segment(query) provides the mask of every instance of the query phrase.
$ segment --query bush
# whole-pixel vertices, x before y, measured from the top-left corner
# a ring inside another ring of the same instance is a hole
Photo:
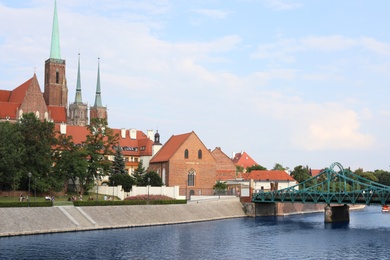
[[[0,202],[0,207],[52,207],[53,205],[54,204],[50,201],[45,201],[43,202]]]

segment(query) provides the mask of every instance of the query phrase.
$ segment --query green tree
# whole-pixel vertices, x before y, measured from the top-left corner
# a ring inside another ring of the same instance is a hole
[[[148,172],[142,176],[142,180],[141,185],[137,184],[137,185],[141,186],[145,186],[149,185],[159,187],[157,186],[162,186],[163,184],[162,180],[158,173],[157,173],[153,171],[150,171]]]
[[[112,186],[121,185],[125,192],[130,192],[132,188],[132,187],[135,183],[135,179],[131,176],[127,174],[112,174],[109,179],[111,187]]]
[[[143,165],[143,161],[141,159],[138,164],[138,166],[135,170],[133,174],[133,175],[135,179],[137,187],[138,186],[145,186],[145,183],[143,181],[143,176],[146,172],[146,171]]]
[[[225,182],[217,181],[214,185],[213,187],[215,195],[216,194],[221,194],[225,193],[225,192],[227,188],[227,184]]]
[[[255,165],[253,166],[247,167],[246,170],[249,174],[252,170],[267,170],[267,168],[263,166],[259,165]]]
[[[123,158],[122,150],[119,144],[118,144],[115,150],[115,155],[114,160],[112,164],[112,174],[119,174],[123,175],[127,174],[125,167],[124,156]]]
[[[34,185],[38,191],[45,191],[54,190],[59,191],[63,186],[62,178],[53,171],[53,148],[57,143],[57,139],[55,138],[54,123],[45,121],[41,122],[32,112],[28,114],[24,114],[20,120],[18,126],[20,132],[23,137],[23,141],[26,152],[26,156],[24,156],[22,164],[24,187],[26,187],[29,180],[28,173],[31,172]]]
[[[287,170],[288,170],[288,167],[286,167],[286,168],[281,165],[282,164],[276,163],[275,164],[272,170],[284,170],[282,171]]]
[[[112,129],[108,127],[106,120],[102,119],[95,118],[91,120],[90,125],[87,126],[89,133],[86,138],[86,140],[83,144],[88,159],[88,163],[87,174],[85,181],[87,187],[93,186],[95,180],[100,180],[102,176],[106,176],[109,172],[112,165],[112,163],[108,158],[108,156],[113,154],[112,147],[116,145],[119,138],[118,134],[114,134]]]
[[[375,170],[374,175],[378,178],[378,182],[384,185],[390,186],[390,172],[389,172],[382,170]]]
[[[71,180],[74,186],[76,187],[77,180],[80,186],[78,192],[84,193],[89,187],[86,186],[86,181],[88,165],[86,153],[84,149],[80,146],[74,144],[72,136],[68,136],[59,134],[58,139],[58,145],[54,152],[54,169],[56,173],[61,175],[63,179],[65,188],[67,186],[68,180]]]
[[[1,122],[0,125],[0,177],[0,190],[14,190],[18,189],[20,180],[22,176],[23,172],[21,166],[23,162],[23,158],[25,157],[25,148],[23,144],[23,137],[19,131],[16,124],[12,124],[8,122]]]
[[[309,174],[308,167],[305,167],[301,165],[298,166],[297,165],[291,173],[291,177],[292,177],[299,183],[301,183],[311,178]]]

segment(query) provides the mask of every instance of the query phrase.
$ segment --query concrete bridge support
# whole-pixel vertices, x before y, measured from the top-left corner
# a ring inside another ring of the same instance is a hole
[[[255,216],[276,216],[277,214],[277,207],[276,203],[255,203]]]
[[[350,221],[349,210],[349,206],[345,204],[342,206],[333,206],[327,205],[324,209],[324,219],[325,223],[345,222],[349,222]]]

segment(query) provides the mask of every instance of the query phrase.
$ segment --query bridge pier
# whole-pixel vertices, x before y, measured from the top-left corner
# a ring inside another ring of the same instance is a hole
[[[345,204],[342,206],[331,206],[328,204],[324,209],[324,219],[325,223],[345,222],[349,222],[350,221],[349,210],[349,206]]]

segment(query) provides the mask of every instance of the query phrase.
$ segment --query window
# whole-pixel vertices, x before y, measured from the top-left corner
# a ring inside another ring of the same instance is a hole
[[[57,69],[56,74],[56,82],[58,85],[59,81],[59,73]]]
[[[199,149],[198,152],[198,159],[202,159],[202,150]]]
[[[187,148],[184,152],[184,158],[187,159],[189,158],[189,153]]]
[[[194,170],[191,169],[188,173],[188,186],[195,186],[195,175],[196,175]]]

